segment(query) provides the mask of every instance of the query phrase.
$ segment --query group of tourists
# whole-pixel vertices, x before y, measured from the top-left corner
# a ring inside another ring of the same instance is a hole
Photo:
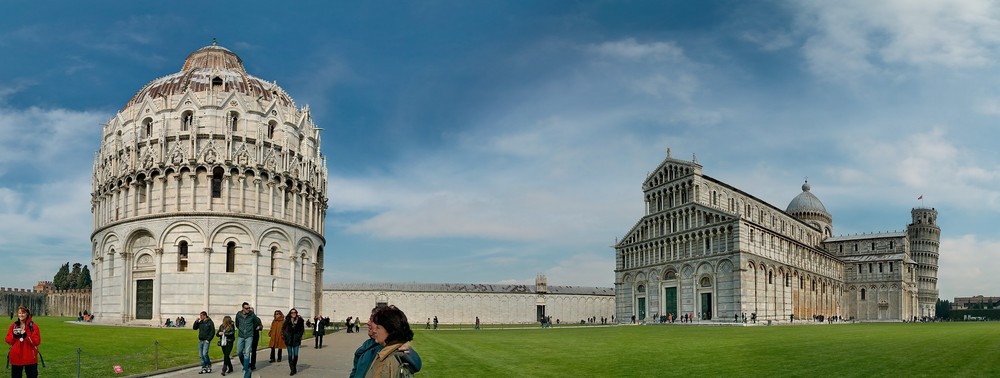
[[[223,354],[223,376],[234,371],[230,356],[235,346],[245,378],[250,378],[252,370],[256,370],[256,351],[259,344],[260,332],[263,328],[262,322],[248,302],[244,302],[235,317],[225,316],[220,326],[216,329],[213,321],[204,310],[199,314],[199,318],[193,325],[193,329],[198,330],[199,346],[199,355],[201,362],[201,374],[212,372],[212,363],[208,355],[211,342],[215,337],[220,337],[216,344],[221,347]],[[280,310],[275,310],[269,333],[270,362],[282,361],[282,349],[287,350],[287,357],[291,376],[297,373],[298,353],[305,330],[305,321],[293,307],[286,318]],[[274,358],[277,350],[277,360]]]
[[[405,314],[395,306],[380,306],[373,309],[367,323],[368,337],[355,351],[350,377],[387,377],[392,378],[411,375],[421,370],[422,360],[410,344],[414,335]],[[222,376],[234,371],[231,359],[231,354],[235,346],[245,378],[249,378],[255,367],[257,346],[262,323],[248,302],[244,302],[235,316],[225,315],[219,328],[204,310],[193,323],[193,329],[198,331],[198,347],[201,366],[200,374],[212,373],[212,363],[209,352],[212,341],[217,337],[216,345],[221,347],[223,355]],[[32,320],[30,311],[22,305],[17,310],[17,319],[9,327],[5,340],[10,347],[8,360],[13,378],[38,378],[38,361],[44,362],[38,348],[41,343],[40,329]],[[279,310],[275,310],[269,333],[270,362],[282,361],[282,349],[287,350],[290,375],[296,375],[300,347],[305,330],[305,321],[293,307],[286,316]],[[314,324],[315,348],[322,348],[322,337],[329,319],[317,316]]]

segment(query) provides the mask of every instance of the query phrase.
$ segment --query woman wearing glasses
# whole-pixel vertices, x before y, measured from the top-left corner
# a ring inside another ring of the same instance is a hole
[[[290,375],[295,375],[297,371],[297,365],[300,346],[305,329],[304,323],[304,319],[300,317],[296,309],[293,308],[289,310],[288,315],[282,327],[282,334],[287,350],[287,354],[290,370]]]

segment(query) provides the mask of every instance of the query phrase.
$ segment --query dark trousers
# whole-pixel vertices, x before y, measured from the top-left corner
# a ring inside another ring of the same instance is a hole
[[[315,348],[319,348],[322,347],[323,342],[323,338],[324,334],[314,334],[315,346]]]
[[[11,365],[12,378],[22,378],[22,370],[26,374],[27,378],[38,378],[38,364],[32,364],[30,365]]]
[[[259,336],[259,331],[255,331],[255,332],[252,338],[252,352],[250,358],[250,363],[249,365],[252,371],[256,368],[256,364],[257,352],[260,337]]]

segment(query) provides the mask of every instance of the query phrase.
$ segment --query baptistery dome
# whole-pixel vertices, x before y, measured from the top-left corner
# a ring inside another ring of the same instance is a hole
[[[235,313],[246,300],[263,313],[296,307],[304,317],[317,312],[320,305],[325,240],[323,227],[327,206],[327,164],[320,150],[320,130],[314,123],[308,107],[298,108],[287,93],[274,83],[248,75],[239,56],[215,43],[192,52],[177,73],[158,78],[143,86],[103,128],[101,146],[95,157],[92,193],[94,286],[93,311],[99,322],[162,324],[161,320],[208,311],[210,316]]]

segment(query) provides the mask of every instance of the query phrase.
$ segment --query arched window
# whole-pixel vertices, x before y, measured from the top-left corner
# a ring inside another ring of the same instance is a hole
[[[270,275],[275,276],[277,271],[276,266],[277,258],[276,260],[277,247],[271,247],[270,252]]]
[[[277,127],[277,123],[274,121],[270,121],[268,124],[267,134],[267,138],[272,140]]]
[[[143,122],[144,137],[148,138],[152,136],[152,119],[150,118],[146,118]]]
[[[211,84],[212,82],[212,90],[215,91],[221,91],[225,88],[223,86],[224,82],[221,78],[217,76],[212,79]]]
[[[227,244],[226,255],[226,272],[235,272],[235,264],[236,246],[235,242],[230,242]]]
[[[228,120],[230,128],[231,131],[234,132],[238,131],[238,126],[237,128],[239,118],[239,114],[237,112],[233,111],[229,113],[229,115]]]
[[[664,279],[668,280],[672,280],[677,278],[676,276],[676,272],[672,271],[668,271],[665,275],[665,277]]]
[[[181,241],[178,246],[178,272],[183,272],[188,271],[188,241]]]
[[[640,293],[645,293],[645,286],[643,285],[639,285],[637,288],[637,292]]]
[[[113,248],[108,256],[108,259],[109,277],[113,277],[114,275],[114,266],[115,268],[114,261],[115,252]]]
[[[186,111],[182,113],[181,120],[181,131],[189,131],[192,125],[193,121],[193,111]]]
[[[213,170],[213,174],[211,184],[211,194],[212,198],[221,198],[222,194],[222,189],[223,175],[224,171],[221,167],[217,167]]]
[[[861,299],[862,300],[866,300],[866,291],[863,287],[860,291]]]

